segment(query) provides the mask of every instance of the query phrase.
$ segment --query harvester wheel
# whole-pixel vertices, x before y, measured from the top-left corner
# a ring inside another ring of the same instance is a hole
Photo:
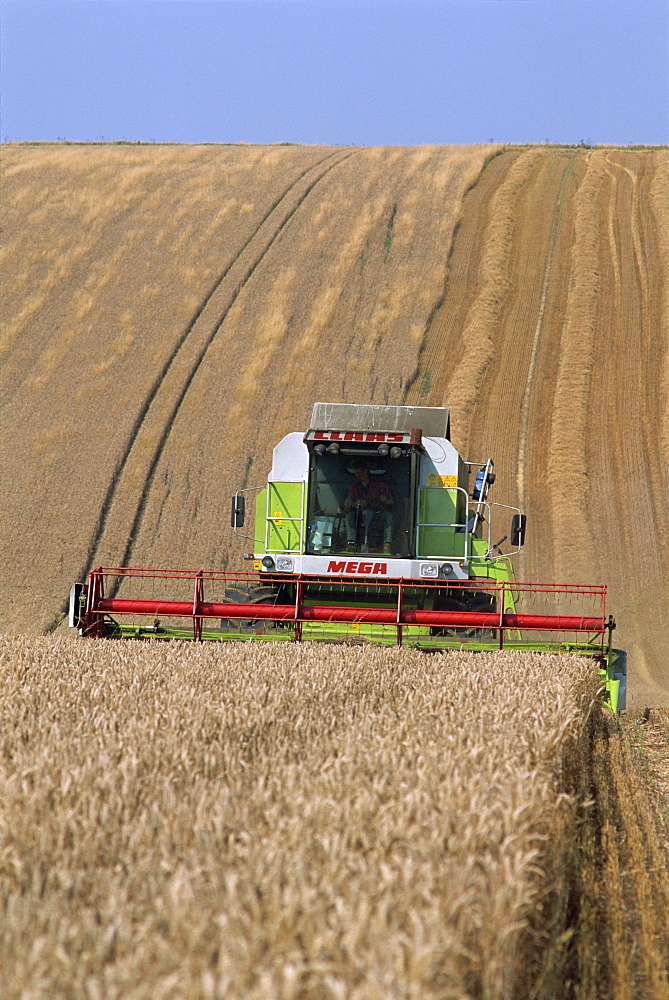
[[[457,598],[445,596],[439,598],[435,605],[437,610],[475,612],[494,612],[496,608],[496,602],[494,596],[485,592],[473,590],[471,591],[460,591]],[[435,626],[430,629],[430,634],[436,636],[470,639],[476,639],[480,641],[492,640],[494,636],[491,630],[474,627],[470,628],[462,627],[443,627]]]
[[[275,590],[268,586],[241,585],[236,588],[227,590],[224,603],[265,604],[276,604],[277,595]],[[275,627],[275,623],[264,619],[260,620],[251,618],[245,619],[222,619],[220,621],[220,629],[227,631],[240,631],[252,629],[261,621],[263,628]]]

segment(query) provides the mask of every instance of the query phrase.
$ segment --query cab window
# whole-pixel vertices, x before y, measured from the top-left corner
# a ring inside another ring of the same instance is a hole
[[[365,552],[404,557],[410,556],[411,494],[411,461],[408,455],[395,458],[378,456],[375,452],[350,455],[311,452],[310,464],[307,554]]]

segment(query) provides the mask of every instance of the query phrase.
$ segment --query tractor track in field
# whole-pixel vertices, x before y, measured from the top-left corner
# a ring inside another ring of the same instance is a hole
[[[514,221],[508,253],[506,297],[499,309],[496,326],[491,332],[494,348],[488,367],[482,374],[472,411],[468,450],[475,458],[493,456],[506,493],[497,497],[499,501],[519,506],[528,513],[529,526],[549,523],[541,509],[541,495],[536,486],[545,474],[545,469],[537,468],[535,457],[538,437],[549,431],[552,390],[549,373],[556,361],[550,339],[541,336],[547,324],[552,321],[564,295],[565,277],[561,262],[570,243],[572,230],[571,201],[565,194],[573,184],[574,156],[568,152],[549,161],[538,160],[518,191],[513,206]],[[519,577],[526,579],[543,579],[540,568],[526,569],[524,551],[519,560]],[[501,523],[499,535],[503,534],[506,524]]]
[[[442,297],[430,317],[418,361],[418,370],[408,385],[404,401],[406,405],[451,405],[443,401],[450,372],[461,352],[460,334],[465,325],[467,316],[479,292],[478,264],[480,255],[480,234],[491,214],[491,201],[521,153],[516,151],[504,151],[489,160],[464,198],[461,215],[453,235],[448,260],[448,271]]]
[[[518,558],[518,577],[543,581],[607,581],[610,606],[618,622],[617,645],[626,649],[633,681],[632,704],[666,704],[662,678],[666,675],[668,581],[664,569],[669,558],[669,483],[657,428],[657,415],[662,412],[661,317],[661,275],[653,265],[660,254],[649,195],[654,162],[642,153],[575,152],[564,148],[549,159],[495,158],[466,197],[451,253],[446,294],[426,336],[419,373],[406,402],[452,406],[453,441],[466,459],[480,461],[492,455],[506,493],[495,498],[525,509],[533,542]],[[507,217],[506,230],[499,225],[500,209]],[[421,378],[430,383],[429,393],[421,392]]]
[[[94,565],[102,559],[115,565],[127,565],[142,517],[152,480],[172,427],[188,390],[214,338],[235,300],[271,247],[315,186],[336,166],[354,154],[352,150],[342,150],[328,155],[300,175],[273,203],[258,226],[217,280],[196,311],[159,373],[136,419],[107,491],[79,578],[84,580]],[[103,558],[118,549],[113,540],[126,537],[125,546],[119,560]],[[58,625],[60,617],[45,630],[49,633]],[[115,516],[116,505],[124,508]],[[129,500],[130,494],[136,498],[139,489],[139,499]]]
[[[577,898],[574,920],[575,934],[572,944],[574,962],[569,993],[585,1000],[665,1000],[669,995],[669,887],[666,776],[655,764],[666,756],[669,733],[666,710],[653,710],[650,720],[602,715],[594,720],[589,751],[588,781],[583,790],[587,803],[579,828]]]
[[[563,258],[572,238],[571,198],[577,154],[571,151],[548,159],[527,156],[526,166],[519,162],[518,152],[495,159],[465,201],[462,223],[454,241],[449,287],[441,309],[427,335],[422,367],[432,375],[430,397],[420,401],[449,406],[453,388],[458,388],[468,347],[463,334],[478,311],[484,314],[489,341],[487,355],[475,375],[466,412],[452,417],[456,444],[469,460],[483,460],[492,453],[506,489],[505,502],[526,506],[527,465],[532,466],[537,428],[548,423],[550,384],[546,372],[556,360],[541,335],[546,324],[552,322],[564,296],[565,279]],[[508,216],[506,232],[495,234],[499,204],[497,193],[504,184],[509,192],[502,204]],[[496,243],[494,258],[488,260],[488,276],[482,263],[483,247]],[[517,181],[514,185],[509,172],[515,168]],[[499,300],[493,299],[494,288],[499,288]],[[542,217],[548,207],[550,218]]]
[[[547,579],[551,560],[546,551],[553,540],[546,528],[550,523],[546,490],[540,487],[546,481],[547,457],[544,442],[550,434],[555,390],[555,376],[559,363],[559,338],[543,336],[563,312],[567,294],[573,225],[573,199],[577,184],[575,177],[576,158],[570,151],[549,164],[543,164],[528,184],[519,201],[519,217],[524,220],[516,229],[510,267],[514,292],[500,327],[500,343],[495,364],[483,388],[475,435],[478,448],[487,440],[495,440],[495,453],[499,453],[505,481],[513,482],[507,501],[516,504],[527,512],[529,525],[541,526],[542,543],[531,548],[540,556],[531,564],[526,551],[520,555],[520,575],[526,579]],[[509,414],[513,414],[513,426],[500,435],[496,428],[503,425]],[[551,214],[542,216],[541,206]],[[509,371],[509,359],[515,360]],[[494,407],[488,400],[496,400]]]
[[[541,337],[544,326],[550,284],[552,280],[559,234],[565,203],[565,194],[569,181],[573,174],[577,154],[574,153],[564,170],[556,196],[556,208],[551,227],[548,243],[548,252],[542,278],[535,326],[519,418],[517,468],[516,479],[518,504],[522,510],[526,505],[526,492],[525,479],[530,428],[530,410],[535,384],[534,380],[536,371]]]
[[[440,363],[448,327],[445,323],[440,324],[437,333],[433,329],[433,325],[442,310],[451,291],[451,283],[462,277],[461,265],[453,274],[454,254],[456,247],[471,246],[471,240],[459,232],[464,222],[470,228],[469,212],[480,213],[486,205],[490,195],[488,187],[491,173],[497,175],[500,165],[496,162],[501,156],[504,166],[509,160],[509,150],[499,149],[485,161],[478,175],[464,193],[460,214],[454,226],[446,258],[446,275],[441,293],[434,303],[426,320],[424,336],[418,354],[416,366],[406,383],[402,401],[404,405],[421,405],[433,390],[433,378],[441,377],[433,368],[441,370]]]
[[[602,450],[589,441],[588,460],[602,485],[601,499],[593,529],[598,551],[608,554],[603,564],[620,630],[618,643],[628,650],[628,661],[635,677],[636,700],[642,704],[662,704],[661,679],[666,670],[668,583],[665,570],[669,553],[667,526],[669,519],[669,478],[653,416],[662,410],[663,395],[661,366],[657,354],[661,296],[658,278],[650,263],[658,254],[654,222],[640,193],[652,182],[652,173],[642,155],[620,153],[607,155],[607,190],[603,192],[601,208],[602,257],[607,263],[602,268],[601,324],[611,331],[608,343],[596,343],[595,373],[588,403],[588,422],[602,428],[607,445]],[[608,545],[610,524],[619,526],[614,546]]]
[[[150,417],[151,406],[162,403],[161,395],[167,395],[168,414],[163,419],[159,438],[145,474],[140,496],[132,521],[130,530],[120,564],[127,566],[142,518],[153,477],[171,430],[187,392],[215,336],[238,295],[290,220],[316,185],[337,165],[354,154],[350,150],[329,155],[298,177],[272,205],[259,225],[204,299],[156,383],[139,419],[124,464],[130,461],[133,449]],[[164,384],[178,362],[180,353],[187,347],[193,348],[192,342],[200,324],[202,328],[202,344],[194,349],[195,357],[182,375],[182,382],[172,389],[173,403],[169,402],[170,387]],[[108,518],[107,513],[96,546],[101,545]],[[117,489],[113,489],[108,508],[109,512]],[[291,195],[295,199],[293,204],[285,205]],[[124,537],[116,530],[113,537]],[[87,573],[94,563],[90,559]],[[262,245],[254,253],[257,242]]]

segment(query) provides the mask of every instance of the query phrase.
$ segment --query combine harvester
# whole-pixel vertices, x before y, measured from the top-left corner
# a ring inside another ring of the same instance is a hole
[[[449,412],[446,408],[316,403],[308,431],[288,433],[275,448],[267,484],[237,491],[232,502],[232,529],[253,542],[253,552],[244,556],[253,566],[241,572],[161,570],[111,567],[93,569],[86,584],[72,585],[69,624],[90,637],[178,638],[229,640],[363,642],[408,645],[427,651],[454,649],[566,652],[594,658],[603,676],[605,702],[615,713],[625,706],[624,654],[612,649],[613,618],[605,616],[606,586],[524,583],[515,581],[511,559],[524,543],[526,518],[518,509],[489,501],[495,477],[493,461],[464,462],[450,441]],[[493,542],[492,521],[498,513],[512,515],[509,535]],[[254,535],[244,534],[246,498],[255,493]],[[509,539],[511,551],[503,555],[501,546]]]

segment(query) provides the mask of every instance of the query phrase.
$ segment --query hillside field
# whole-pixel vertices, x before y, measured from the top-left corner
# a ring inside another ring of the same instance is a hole
[[[15,998],[213,997],[372,998],[651,1000],[669,999],[669,769],[669,150],[482,146],[400,148],[72,145],[2,146],[0,406],[0,906],[0,966],[13,974],[1,984]],[[70,585],[98,564],[217,569],[240,568],[243,548],[229,530],[230,495],[239,487],[264,483],[274,445],[287,431],[307,429],[314,400],[450,406],[453,443],[468,461],[496,460],[496,500],[526,509],[529,538],[515,569],[518,580],[608,584],[616,645],[628,651],[630,715],[616,719],[598,708],[591,668],[580,659],[496,654],[434,656],[398,649],[106,643],[75,639],[62,621]]]
[[[484,147],[342,148],[279,146],[35,146],[3,146],[2,349],[0,388],[2,411],[0,529],[2,629],[40,633],[58,624],[70,585],[96,564],[218,568],[238,566],[241,553],[228,528],[229,497],[238,486],[263,483],[275,443],[287,430],[306,429],[315,400],[451,406],[453,440],[466,459],[495,458],[498,498],[528,511],[528,542],[516,570],[520,580],[608,583],[618,645],[628,651],[632,704],[669,706],[669,152],[665,150]]]

